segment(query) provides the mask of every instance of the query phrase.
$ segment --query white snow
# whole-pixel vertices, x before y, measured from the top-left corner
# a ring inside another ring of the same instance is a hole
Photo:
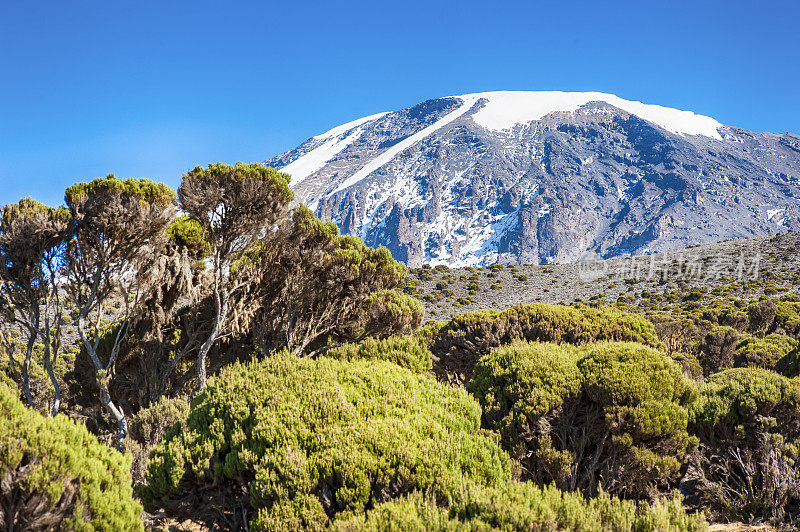
[[[312,137],[315,139],[324,139],[340,135],[358,126],[378,119],[389,113],[387,112],[383,112],[357,119],[333,128],[325,133]]]
[[[776,215],[784,211],[784,209],[783,208],[779,208],[777,209],[773,209],[767,210],[767,219],[770,220]]]
[[[289,164],[279,169],[280,171],[292,175],[291,186],[295,187],[306,178],[323,167],[329,161],[358,138],[364,128],[358,126],[363,126],[383,116],[388,113],[379,113],[350,122],[334,128],[322,134],[312,138],[316,140],[326,140],[322,144]]]
[[[468,96],[459,97],[463,103],[458,109],[449,113],[437,121],[389,148],[379,155],[371,160],[364,166],[348,178],[339,184],[338,188],[327,194],[328,197],[349,187],[359,182],[390,161],[397,155],[458,118],[466,113],[478,99]]]
[[[721,140],[721,136],[717,130],[722,124],[712,118],[687,111],[622,99],[615,95],[597,92],[525,91],[498,91],[463,95],[457,97],[472,101],[481,98],[487,99],[486,105],[472,116],[473,120],[480,125],[490,130],[507,130],[518,124],[523,124],[540,119],[546,115],[557,111],[572,112],[589,102],[602,101],[656,124],[673,133],[684,135],[701,135]]]

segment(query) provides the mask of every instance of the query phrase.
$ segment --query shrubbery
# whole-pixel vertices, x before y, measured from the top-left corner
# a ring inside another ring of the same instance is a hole
[[[471,486],[459,493],[448,507],[440,507],[432,500],[419,493],[381,504],[367,513],[366,519],[360,516],[335,522],[332,529],[343,531],[357,530],[372,531],[398,530],[409,531],[483,531],[492,529],[507,530],[600,532],[608,530],[621,531],[702,531],[707,529],[707,524],[702,514],[687,514],[678,498],[649,506],[638,507],[633,501],[622,501],[603,492],[597,498],[586,500],[580,494],[562,492],[553,486],[541,488],[526,482],[492,487]]]
[[[704,504],[727,518],[749,518],[760,515],[781,522],[789,513],[794,519],[800,515],[800,470],[797,466],[800,448],[800,382],[763,369],[731,369],[710,377],[702,387],[699,398],[693,408],[692,430],[699,436],[700,444],[697,467],[700,476],[698,483]]]
[[[407,335],[396,337],[391,337],[381,340],[374,338],[369,338],[359,343],[347,344],[333,349],[325,353],[326,357],[347,361],[352,361],[361,359],[376,361],[389,361],[418,373],[427,373],[432,368],[431,353],[427,346],[427,341],[420,335]]]
[[[144,530],[140,519],[141,507],[132,497],[130,469],[130,459],[102,444],[82,426],[62,415],[52,418],[46,418],[24,406],[17,397],[17,393],[0,383],[0,526],[8,530],[53,529],[88,531],[97,530]]]
[[[588,495],[595,495],[599,488],[627,497],[651,497],[675,486],[696,443],[687,431],[692,391],[691,385],[673,360],[655,349],[632,343],[600,343],[578,347],[518,342],[494,351],[480,360],[468,388],[482,404],[484,427],[499,431],[503,447],[522,463],[527,477],[541,484],[553,482],[563,490],[578,490]]]
[[[463,390],[445,388],[428,375],[418,375],[390,363],[362,361],[349,363],[324,358],[315,361],[279,354],[257,363],[230,366],[209,384],[208,389],[194,400],[185,432],[169,434],[153,453],[148,470],[148,484],[141,492],[148,507],[163,507],[173,514],[229,526],[249,520],[256,529],[320,528],[334,518],[350,518],[364,513],[367,508],[421,490],[444,501],[466,481],[488,486],[510,480],[510,460],[493,439],[480,431],[480,406]]]
[[[496,347],[509,343],[516,339],[559,343],[580,344],[596,341],[631,341],[653,346],[660,345],[653,326],[645,317],[624,312],[612,307],[600,307],[578,306],[572,307],[541,304],[516,305],[505,311],[480,311],[454,316],[433,338],[431,349],[440,362],[435,369],[441,378],[462,382],[469,380],[474,366],[478,359]]]

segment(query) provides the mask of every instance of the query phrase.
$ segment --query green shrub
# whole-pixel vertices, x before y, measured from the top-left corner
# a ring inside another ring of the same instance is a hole
[[[697,461],[697,469],[700,475],[698,484],[702,501],[723,518],[750,518],[759,517],[781,522],[788,517],[795,519],[800,516],[800,470],[797,466],[800,443],[800,380],[787,378],[765,369],[742,368],[728,370],[710,377],[701,388],[699,398],[692,410],[691,430],[700,438],[700,450]]]
[[[800,333],[800,303],[790,300],[784,296],[781,300],[776,302],[776,315],[773,323],[775,327],[781,329],[787,334],[796,338]]]
[[[484,427],[500,432],[503,448],[522,463],[526,477],[542,485],[553,482],[562,490],[577,490],[593,496],[601,486],[612,494],[640,498],[675,487],[696,443],[687,433],[688,407],[692,399],[692,387],[675,361],[659,351],[636,343],[601,343],[575,347],[549,344],[517,342],[494,351],[477,362],[473,379],[468,386],[483,408]]]
[[[776,369],[780,361],[786,357],[797,348],[798,342],[786,335],[774,333],[764,337],[763,339],[748,335],[737,344],[735,354],[734,367],[746,367],[770,369]]]
[[[170,430],[181,430],[188,417],[189,409],[189,401],[184,397],[169,398],[165,397],[154,404],[137,412],[130,420],[130,432],[126,444],[127,450],[131,452],[133,461],[131,470],[134,484],[140,484],[144,481],[149,454],[152,449],[161,441]]]
[[[326,352],[324,356],[345,361],[352,361],[362,359],[377,361],[388,361],[418,373],[428,373],[431,368],[431,353],[427,346],[427,342],[422,335],[404,335],[406,336],[392,337],[381,340],[374,338],[369,338],[359,343],[343,345]]]
[[[5,529],[14,529],[12,524],[21,530],[36,529],[56,529],[86,531],[101,530],[144,530],[140,519],[141,507],[132,497],[130,469],[130,459],[101,443],[82,426],[62,415],[52,418],[46,418],[27,408],[18,400],[16,391],[0,383],[0,497],[0,525]],[[15,514],[7,514],[13,507]]]
[[[433,369],[441,379],[462,382],[469,380],[474,366],[478,359],[496,347],[518,339],[559,343],[580,344],[596,341],[632,341],[652,346],[660,345],[653,324],[642,316],[624,312],[613,307],[597,307],[581,306],[571,307],[542,304],[516,305],[503,312],[485,310],[454,316],[435,336],[431,344],[431,351],[439,360]]]
[[[749,330],[756,331],[768,330],[777,314],[777,308],[774,302],[769,299],[764,299],[749,306],[747,310],[749,319]]]
[[[233,527],[240,525],[244,513],[255,530],[322,528],[333,518],[349,518],[363,514],[368,507],[421,490],[444,501],[466,481],[492,485],[510,480],[510,460],[493,439],[480,431],[480,406],[463,390],[445,388],[429,376],[416,374],[387,362],[356,361],[348,363],[324,357],[316,361],[287,356],[284,352],[257,363],[229,365],[193,402],[186,429],[181,433],[170,433],[153,452],[148,470],[148,485],[140,492],[149,509],[162,507],[170,513]]]
[[[561,492],[553,486],[541,488],[529,483],[512,483],[496,487],[483,487],[469,486],[447,507],[439,507],[434,500],[419,493],[381,504],[367,513],[366,519],[360,516],[349,520],[335,522],[332,530],[345,531],[355,530],[370,531],[400,530],[405,531],[481,531],[492,530],[565,531],[598,532],[610,530],[619,531],[706,531],[708,526],[702,514],[687,514],[678,499],[639,508],[633,501],[621,501],[604,492],[594,499],[586,500],[578,494]]]

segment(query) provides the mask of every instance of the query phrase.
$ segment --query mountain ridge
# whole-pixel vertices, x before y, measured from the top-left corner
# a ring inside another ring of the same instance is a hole
[[[321,219],[334,221],[342,231],[362,237],[370,246],[386,245],[397,259],[414,266],[425,262],[458,266],[500,263],[539,263],[572,262],[588,256],[603,258],[668,250],[727,239],[762,235],[800,227],[800,137],[790,134],[757,133],[724,125],[707,116],[628,100],[601,93],[582,93],[498,91],[432,99],[403,110],[378,114],[342,124],[265,163],[293,175],[292,184],[299,200],[309,205]]]

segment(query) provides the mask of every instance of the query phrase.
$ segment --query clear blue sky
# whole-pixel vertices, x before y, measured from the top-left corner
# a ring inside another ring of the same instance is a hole
[[[495,1],[309,2],[163,1],[1,1],[0,6],[0,204],[29,195],[52,204],[61,204],[65,186],[112,172],[119,177],[149,177],[177,187],[182,172],[198,163],[263,160],[337,124],[380,111],[403,108],[429,98],[488,90],[598,90],[633,99],[695,111],[751,130],[800,133],[800,7],[799,1]]]

